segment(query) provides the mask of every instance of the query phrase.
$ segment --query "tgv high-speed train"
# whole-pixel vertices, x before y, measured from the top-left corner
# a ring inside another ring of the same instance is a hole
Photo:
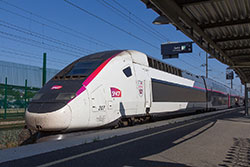
[[[209,110],[227,108],[241,104],[241,100],[239,93],[213,80],[191,74],[152,58],[140,52],[132,50],[118,50],[116,51],[107,51],[89,55],[81,58],[66,67],[50,80],[34,97],[31,102],[25,115],[26,124],[30,128],[40,131],[69,131],[100,127],[116,124],[120,119],[131,119],[148,116],[160,116],[171,113],[184,112],[191,112],[199,110]]]

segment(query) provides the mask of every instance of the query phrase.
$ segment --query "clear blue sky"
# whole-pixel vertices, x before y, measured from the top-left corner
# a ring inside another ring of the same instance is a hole
[[[191,40],[171,25],[153,25],[152,22],[158,15],[152,9],[146,9],[145,5],[139,0],[77,0],[70,0],[75,4],[95,15],[101,19],[98,19],[70,5],[62,0],[0,0],[0,60],[32,65],[41,67],[42,63],[42,53],[46,52],[48,56],[48,67],[51,68],[61,69],[79,57],[92,53],[105,50],[120,49],[134,49],[145,53],[156,58],[161,59],[160,48],[161,43],[172,41],[176,42],[189,41]],[[205,63],[205,52],[194,44],[193,47],[193,53],[180,55],[179,59],[163,60],[165,62],[198,75],[205,75],[205,67],[201,67],[201,64]],[[226,66],[213,59],[209,59],[209,77],[229,85],[230,81],[226,81],[225,76]],[[234,79],[235,86],[240,91],[240,83],[239,79]]]

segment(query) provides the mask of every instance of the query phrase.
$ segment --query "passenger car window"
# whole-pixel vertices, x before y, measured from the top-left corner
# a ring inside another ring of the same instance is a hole
[[[132,72],[130,67],[126,67],[128,68],[123,69],[123,73],[127,76],[125,77],[129,77],[132,76]]]

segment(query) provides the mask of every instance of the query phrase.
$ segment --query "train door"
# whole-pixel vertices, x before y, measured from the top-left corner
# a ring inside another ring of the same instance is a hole
[[[134,64],[135,71],[136,75],[137,93],[138,99],[138,108],[137,113],[140,114],[145,114],[145,112],[149,112],[151,105],[151,84],[148,73],[147,68],[146,70],[143,66],[136,64]]]
[[[107,108],[106,106],[105,95],[105,91],[102,84],[94,90],[90,93],[90,103],[91,101],[90,108],[90,124],[94,125],[100,125],[105,124],[108,120],[106,112]]]
[[[145,88],[144,86],[145,92],[144,90],[145,94],[145,106],[146,108],[150,108],[151,106],[151,81],[150,79],[149,81],[149,77],[147,72],[147,77],[148,79],[144,80],[145,84]]]

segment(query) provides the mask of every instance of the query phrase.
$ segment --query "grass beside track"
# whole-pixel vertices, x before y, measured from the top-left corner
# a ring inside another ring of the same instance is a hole
[[[2,116],[0,119],[0,149],[4,149],[8,148],[17,147],[19,143],[18,144],[19,138],[19,136],[21,132],[25,125],[25,122],[23,117],[18,117],[14,116],[16,117],[7,117],[7,119],[2,119]]]
[[[19,136],[22,131],[23,127],[24,126],[15,126],[15,128],[11,127],[12,128],[8,128],[0,129],[0,150],[3,149],[9,148],[16,147],[19,145]]]

